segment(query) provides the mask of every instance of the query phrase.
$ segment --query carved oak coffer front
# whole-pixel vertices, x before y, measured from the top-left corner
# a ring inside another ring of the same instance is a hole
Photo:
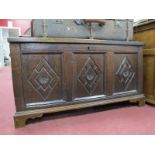
[[[12,71],[14,91],[16,107],[15,122],[15,126],[18,127],[24,126],[27,119],[32,118],[41,117],[43,114],[48,113],[83,108],[100,105],[130,100],[128,101],[143,103],[142,79],[143,75],[142,62],[142,50],[143,44],[139,42],[113,41],[107,41],[83,39],[39,38],[26,38],[9,38],[10,43],[12,63]]]

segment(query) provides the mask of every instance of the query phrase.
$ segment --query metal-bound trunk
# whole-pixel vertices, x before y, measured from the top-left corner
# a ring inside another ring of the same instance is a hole
[[[90,26],[85,24],[81,23],[81,20],[63,19],[39,19],[35,20],[32,20],[32,36],[39,37],[58,37],[75,38],[90,38]]]
[[[92,38],[100,39],[115,40],[132,40],[133,38],[133,21],[131,20],[119,20],[115,19],[117,20],[105,20],[105,24],[103,25],[102,26],[96,23],[92,23],[91,27],[92,31],[90,32],[92,32],[91,37],[92,35]]]
[[[117,40],[132,40],[133,36],[133,22],[132,20],[108,19],[106,20],[100,19],[54,19],[34,19],[36,20],[32,20],[32,24],[31,28],[32,32],[32,36],[37,37],[54,37],[73,38],[89,38],[98,39]]]

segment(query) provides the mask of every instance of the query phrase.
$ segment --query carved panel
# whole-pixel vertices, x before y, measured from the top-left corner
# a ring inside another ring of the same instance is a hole
[[[127,90],[135,75],[135,72],[130,62],[127,57],[124,57],[124,58],[121,63],[116,73],[116,74],[118,77],[125,91],[126,90]]]
[[[78,79],[90,95],[92,94],[95,88],[101,77],[101,73],[103,73],[99,70],[101,69],[99,68],[91,57],[89,57],[86,61],[79,74],[78,75]]]
[[[35,91],[41,96],[43,100],[46,100],[49,95],[52,91],[57,83],[59,79],[59,77],[52,67],[48,64],[47,60],[42,56],[39,62],[35,68],[33,70],[29,78],[28,77],[28,81]]]

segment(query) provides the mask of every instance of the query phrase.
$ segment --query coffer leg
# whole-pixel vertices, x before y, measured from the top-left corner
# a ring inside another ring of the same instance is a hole
[[[145,100],[140,100],[142,101],[138,101],[138,105],[140,106],[144,106],[145,104]]]
[[[139,106],[144,106],[145,104],[145,97],[138,99],[133,98],[131,99],[130,100],[131,103],[136,103],[137,105],[137,102]]]
[[[14,117],[14,120],[15,128],[18,128],[26,126],[26,122],[28,118],[22,117]]]
[[[28,119],[33,119],[38,118],[43,116],[43,113],[38,113],[40,114],[33,114],[29,115],[31,114],[27,115],[22,115],[18,116],[18,114],[15,114],[14,119],[15,128],[20,128],[26,126],[26,123]]]

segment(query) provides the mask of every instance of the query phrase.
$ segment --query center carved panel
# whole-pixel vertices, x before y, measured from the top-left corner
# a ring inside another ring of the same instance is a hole
[[[59,77],[52,67],[48,64],[47,60],[43,57],[40,60],[40,61],[37,65],[33,70],[28,80],[28,81],[37,93],[41,96],[43,100],[46,100],[49,95],[52,91],[57,83],[59,79]]]
[[[84,87],[90,95],[92,94],[95,88],[101,77],[101,73],[100,68],[99,68],[91,57],[89,57],[82,68],[78,76],[79,81],[81,82]]]
[[[133,79],[135,75],[135,72],[130,62],[126,56],[121,63],[121,64],[118,69],[116,73],[116,74],[118,77],[120,81],[124,88],[124,90],[127,90]]]

